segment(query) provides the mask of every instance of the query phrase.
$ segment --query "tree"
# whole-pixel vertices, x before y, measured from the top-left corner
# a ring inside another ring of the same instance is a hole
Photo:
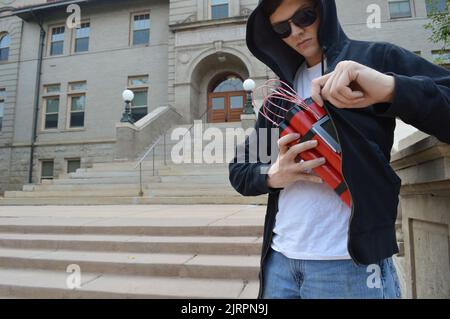
[[[450,0],[445,0],[441,1],[437,0],[427,0],[427,6],[428,14],[430,22],[423,26],[426,28],[424,29],[431,30],[432,34],[428,39],[433,43],[442,44],[442,48],[441,48],[439,53],[443,56],[446,50],[450,45],[450,16],[449,12],[450,4]],[[444,64],[444,58],[439,56],[434,62],[438,64]]]

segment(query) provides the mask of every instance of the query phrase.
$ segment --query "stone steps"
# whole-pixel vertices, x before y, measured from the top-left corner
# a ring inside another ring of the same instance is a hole
[[[90,178],[62,179],[56,179],[52,180],[49,184],[58,185],[56,184],[69,185],[83,184],[81,185],[94,184],[138,184],[140,179],[139,176],[132,177],[126,176],[121,177],[114,177],[94,178],[96,179]],[[161,178],[157,176],[144,176],[142,181],[148,183],[153,182],[160,182]]]
[[[107,163],[95,163],[92,168],[82,168],[73,173],[61,174],[59,178],[36,185],[24,185],[22,191],[9,191],[4,193],[4,198],[0,198],[0,205],[114,205],[137,204],[174,204],[178,205],[193,204],[266,204],[267,196],[255,198],[241,196],[230,185],[229,178],[228,163],[198,164],[192,163],[182,163],[178,165],[173,163],[169,155],[165,164],[163,160],[164,147],[159,144],[155,150],[155,162],[152,155],[142,162],[141,170],[136,167],[137,161],[123,160],[117,160]],[[225,137],[233,136],[233,132],[226,133],[226,129],[240,127],[240,123],[203,124],[204,129],[215,127],[223,132]],[[191,131],[192,141],[191,145],[193,161],[196,155],[202,155],[202,151],[197,150],[193,142],[201,142],[203,137],[194,137]],[[171,148],[179,141],[171,141],[168,134],[166,138],[167,145],[166,152],[170,154]],[[140,198],[139,193],[141,183],[144,195]]]
[[[100,206],[60,208],[55,206],[20,208],[10,207],[0,208],[0,298],[169,298],[234,299],[239,298],[256,299],[259,288],[258,278],[262,240],[264,214],[263,209],[252,206],[173,206],[122,207]],[[74,275],[68,266],[79,268],[81,287],[74,289],[68,285]]]
[[[32,184],[28,184],[23,186],[23,192],[40,191],[84,191],[99,190],[103,190],[107,191],[117,189],[131,189],[139,191],[139,184],[100,184],[88,185],[90,184],[85,185],[75,184],[74,185],[70,184],[38,184],[36,185]],[[160,183],[151,183],[151,185],[157,185]],[[145,190],[149,184],[145,184]]]
[[[137,191],[140,189],[138,184],[104,184],[84,185],[74,184],[76,185],[68,184],[43,184],[39,185],[24,185],[23,190],[24,192],[39,191],[79,191],[102,190],[126,189]],[[182,190],[189,189],[214,189],[221,190],[225,188],[229,188],[232,189],[229,184],[211,183],[208,184],[204,183],[178,183],[174,182],[168,183],[147,183],[143,185],[143,190],[151,190],[160,189],[169,190],[178,189]]]
[[[76,190],[78,191],[70,190],[50,190],[28,191],[7,191],[4,195],[5,199],[12,198],[39,198],[43,197],[47,198],[56,197],[60,197],[64,198],[72,196],[75,197],[94,197],[99,196],[104,197],[111,196],[109,197],[122,196],[126,197],[139,196],[138,192],[139,190],[135,188],[131,189],[126,188],[124,189],[95,190]]]
[[[0,248],[19,249],[74,250],[116,252],[141,253],[202,254],[213,255],[225,253],[229,255],[256,255],[260,253],[262,241],[261,237],[254,237],[194,236],[141,236],[119,235],[103,235],[81,234],[76,235],[58,234],[40,234],[0,233]]]
[[[191,278],[167,277],[130,276],[95,273],[82,273],[81,280],[81,287],[76,289],[68,289],[66,282],[69,274],[64,271],[49,271],[25,269],[8,269],[0,268],[0,298],[52,299],[146,299],[184,299],[188,298],[197,299],[241,299],[256,298],[258,291],[258,282],[242,280]]]
[[[219,176],[215,175],[192,175],[188,172],[183,175],[164,175],[160,176],[161,182],[163,183],[170,182],[189,183],[193,181],[197,183],[202,182],[208,184],[208,183],[215,184],[224,184],[231,187],[228,180],[228,175],[223,175]]]
[[[187,220],[181,223],[174,221],[177,225],[172,225],[166,220],[148,221],[144,218],[135,219],[131,221],[117,221],[113,222],[106,220],[78,218],[59,217],[52,217],[47,219],[25,218],[11,221],[7,220],[0,220],[0,233],[12,235],[22,234],[61,235],[81,235],[104,236],[141,236],[160,237],[165,236],[178,237],[182,236],[193,237],[203,237],[207,238],[214,237],[262,237],[263,233],[263,225],[253,222],[246,224],[238,222],[238,226],[220,225],[211,225],[203,226],[193,221],[193,225],[183,225],[189,224]]]
[[[155,164],[155,173],[176,170],[191,170],[200,171],[202,170],[207,172],[214,171],[228,171],[228,163],[224,164],[178,164],[168,163],[165,166],[163,162],[158,163],[160,164]],[[139,173],[139,166],[135,168],[136,163],[131,163],[129,164],[122,164],[118,165],[114,164],[106,164],[102,166],[95,166],[91,168],[79,169],[78,168],[77,172],[84,173],[107,173],[119,171],[134,173],[137,172]],[[143,164],[142,169],[143,174],[149,175],[153,175],[153,168],[151,163],[149,164]]]
[[[9,191],[5,192],[5,198],[38,198],[43,197],[47,198],[58,197],[99,197],[128,197],[139,196],[139,188],[130,189],[126,188],[124,189],[94,190],[42,190],[30,192],[28,191]],[[167,197],[165,196],[174,197],[196,196],[200,197],[205,196],[218,196],[222,195],[233,196],[240,196],[235,190],[230,187],[210,189],[206,188],[200,189],[190,189],[186,188],[182,189],[156,188],[152,189],[143,189],[143,197],[148,198],[152,198],[156,196]]]
[[[167,194],[163,197],[124,197],[104,196],[78,197],[74,196],[68,197],[42,197],[30,198],[26,197],[10,198],[4,198],[0,200],[0,206],[31,205],[45,206],[52,205],[149,205],[162,204],[166,205],[171,204],[175,205],[216,204],[221,204],[225,205],[229,204],[248,205],[267,205],[267,196],[251,197],[244,197],[240,195],[232,196],[212,196],[208,195],[204,196],[173,196]]]
[[[155,170],[155,175],[162,176],[184,175],[188,172],[189,176],[196,175],[194,176],[216,175],[221,179],[224,175],[228,176],[228,169],[224,168],[205,169],[199,168],[186,169],[186,168],[163,168]],[[127,171],[122,171],[116,172],[112,171],[108,171],[94,172],[96,171],[84,172],[70,173],[70,178],[73,179],[100,178],[125,177],[139,177],[140,173],[138,169],[137,170]],[[152,171],[151,170],[147,171],[142,171],[142,176],[147,177],[152,176]]]
[[[193,196],[199,197],[206,196],[237,196],[241,197],[241,195],[232,188],[230,187],[223,188],[215,188],[207,189],[209,188],[194,189],[190,189],[186,188],[182,189],[156,188],[150,190],[144,191],[144,196],[157,197],[163,197],[168,196],[168,192],[172,196],[182,197]]]
[[[134,276],[153,276],[176,277],[257,280],[258,276],[260,256],[256,255],[218,255],[151,253],[135,253],[87,251],[49,250],[42,250],[0,249],[0,268],[65,271],[68,265],[77,264],[83,272],[93,273],[98,272],[112,274]]]
[[[5,193],[5,198],[39,198],[43,197],[48,198],[69,197],[67,196],[78,197],[130,197],[139,196],[139,188],[134,188],[130,189],[120,189],[98,190],[41,190],[32,192],[26,191],[9,191]],[[153,189],[143,189],[143,199],[147,198],[151,199],[155,197],[190,197],[197,196],[195,197],[216,196],[242,196],[230,187],[217,188],[210,188],[190,189],[186,187],[182,189],[158,188]]]

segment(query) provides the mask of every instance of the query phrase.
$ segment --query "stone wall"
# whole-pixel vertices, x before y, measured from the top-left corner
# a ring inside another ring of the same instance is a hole
[[[404,258],[398,258],[398,268],[402,278],[405,298],[450,298],[450,248],[449,244],[450,230],[450,145],[441,142],[434,137],[426,137],[418,140],[417,134],[409,139],[411,143],[392,156],[392,165],[402,180],[401,197],[400,195],[402,229],[404,244]]]

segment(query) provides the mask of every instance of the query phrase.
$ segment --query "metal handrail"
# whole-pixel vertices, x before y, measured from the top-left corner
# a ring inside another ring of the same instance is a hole
[[[152,176],[155,176],[155,147],[160,143],[161,139],[165,138],[164,139],[164,163],[166,166],[166,147],[165,136],[168,130],[163,131],[163,135],[158,138],[149,148],[141,158],[135,166],[134,169],[136,169],[139,165],[139,181],[140,187],[139,196],[142,197],[143,195],[142,170],[142,163],[153,150]]]
[[[164,157],[164,166],[168,165],[167,164],[166,155],[166,134],[169,130],[171,128],[167,128],[163,133],[148,149],[144,154],[139,160],[135,166],[134,169],[136,169],[139,165],[139,176],[140,182],[139,180],[140,187],[139,196],[142,197],[143,195],[142,171],[142,164],[149,154],[153,152],[152,169],[152,176],[155,176],[155,148],[160,142],[162,138],[164,142],[164,151],[163,149]],[[201,115],[200,119],[203,120],[204,116],[212,110],[208,109]],[[190,132],[193,127],[194,127],[195,123],[193,123],[186,132],[184,136],[183,137],[189,132]],[[178,112],[175,111],[177,114],[181,116]]]
[[[134,168],[135,170],[139,165],[143,164],[142,163],[151,151],[153,150],[163,137],[164,136],[160,136],[149,148],[146,152],[137,163]]]
[[[164,144],[165,142],[165,136],[167,132],[170,128],[169,128],[165,130],[164,130],[162,135],[158,138],[156,142],[152,144],[141,158],[138,162],[139,163],[135,166],[135,170],[136,169],[138,165],[142,163],[148,155],[154,148],[159,142],[162,139],[160,138],[164,138]],[[170,110],[171,110],[175,113],[181,117],[184,117],[179,113],[169,104],[168,106],[170,106]],[[166,163],[166,157],[165,159],[165,165]]]
[[[166,134],[170,128],[167,128],[167,129],[163,131],[162,135],[150,146],[144,154],[138,161],[134,168],[135,170],[139,165],[139,179],[140,187],[139,196],[142,197],[143,195],[142,174],[142,164],[149,154],[153,151],[152,175],[155,176],[155,148],[160,142],[162,138],[164,141],[164,163],[165,167],[167,165],[166,156]],[[172,105],[169,104],[170,110],[171,110],[175,113],[181,117],[184,117],[174,109]]]
[[[207,110],[201,115],[200,120],[204,120],[203,119],[208,113],[209,111],[210,113],[211,109],[207,108]],[[193,127],[194,127],[195,123],[195,121],[189,128],[185,134],[184,135],[185,137],[187,133],[190,132]]]

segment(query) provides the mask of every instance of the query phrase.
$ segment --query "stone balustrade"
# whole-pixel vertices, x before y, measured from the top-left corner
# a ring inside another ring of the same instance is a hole
[[[450,298],[450,249],[449,245],[450,223],[450,145],[441,142],[434,137],[427,136],[419,132],[400,143],[400,150],[392,155],[391,165],[402,180],[400,199],[399,220],[402,226],[398,231],[398,236],[401,252],[396,258],[399,274],[402,279],[404,298]],[[401,255],[404,248],[404,257]]]

